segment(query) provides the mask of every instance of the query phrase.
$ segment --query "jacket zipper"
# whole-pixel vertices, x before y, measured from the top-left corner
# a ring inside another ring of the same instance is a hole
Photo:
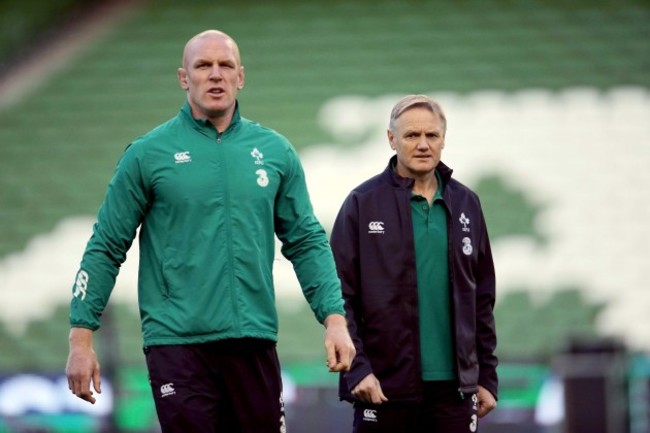
[[[230,209],[230,200],[228,176],[228,165],[224,158],[222,176],[224,188],[224,210],[226,217],[226,243],[228,252],[227,256],[229,272],[229,284],[232,307],[234,327],[238,330],[240,327],[240,317],[237,305],[237,297],[235,293],[234,265],[233,261],[232,242],[232,227],[230,223],[231,218]],[[217,144],[222,144],[222,137],[225,131],[221,132],[217,131],[217,135],[216,140]],[[222,155],[226,150],[222,148]]]

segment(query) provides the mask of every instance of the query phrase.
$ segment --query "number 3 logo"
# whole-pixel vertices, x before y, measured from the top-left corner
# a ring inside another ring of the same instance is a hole
[[[262,187],[266,187],[269,183],[269,179],[265,170],[261,169],[260,169],[255,172],[258,176],[257,181],[258,185]]]

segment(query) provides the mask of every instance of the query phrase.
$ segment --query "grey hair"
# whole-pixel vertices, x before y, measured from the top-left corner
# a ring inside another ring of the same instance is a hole
[[[394,131],[396,120],[406,111],[413,108],[419,107],[427,109],[435,115],[437,115],[442,122],[443,130],[446,134],[447,122],[446,117],[440,105],[433,99],[425,95],[407,95],[398,101],[393,108],[390,117],[389,130]]]

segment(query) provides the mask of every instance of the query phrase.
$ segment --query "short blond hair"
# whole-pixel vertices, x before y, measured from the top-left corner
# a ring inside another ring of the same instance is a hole
[[[391,112],[389,124],[389,130],[394,131],[396,120],[405,112],[413,108],[419,107],[427,109],[439,117],[442,122],[443,130],[446,134],[447,122],[446,117],[440,105],[433,99],[425,95],[416,95],[414,94],[405,96],[396,103]]]

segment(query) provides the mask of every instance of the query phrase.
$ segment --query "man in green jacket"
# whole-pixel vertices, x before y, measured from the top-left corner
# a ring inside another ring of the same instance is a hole
[[[100,371],[92,340],[122,264],[139,227],[140,253],[138,293],[145,352],[152,390],[163,432],[280,432],[285,430],[280,372],[275,345],[278,327],[272,273],[275,234],[282,242],[282,254],[292,262],[305,296],[319,322],[325,325],[325,346],[329,371],[347,371],[356,352],[347,330],[340,285],[325,232],[314,215],[300,162],[293,146],[280,134],[240,116],[236,95],[244,86],[244,72],[236,42],[222,31],[208,30],[193,37],[186,45],[177,77],[188,98],[178,115],[131,143],[123,154],[111,180],[72,289],[70,347],[66,370],[71,393],[94,404],[94,392],[101,392]]]

